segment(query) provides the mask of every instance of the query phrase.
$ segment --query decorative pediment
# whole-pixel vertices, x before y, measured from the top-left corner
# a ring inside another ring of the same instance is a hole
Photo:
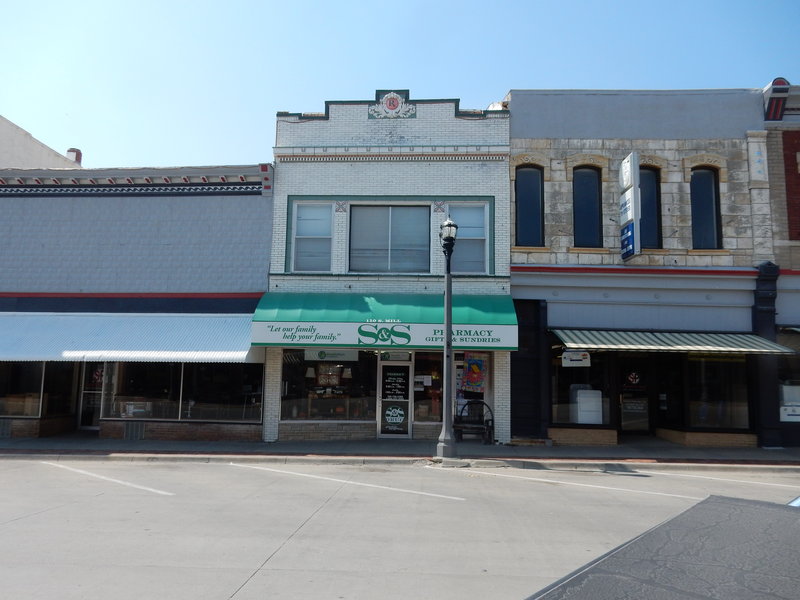
[[[640,167],[651,167],[659,169],[665,172],[668,168],[668,164],[669,164],[667,160],[659,156],[647,154],[640,154],[639,157]]]
[[[708,153],[703,153],[683,158],[683,173],[685,182],[691,182],[691,171],[696,168],[701,167],[709,167],[717,169],[719,174],[719,183],[727,182],[728,178],[727,161],[724,157],[716,154]]]
[[[527,166],[531,166],[541,168],[543,172],[543,181],[550,181],[550,160],[548,154],[541,152],[524,152],[526,153],[515,154],[510,157],[510,177],[511,181],[515,181],[517,168]]]
[[[588,166],[597,168],[601,170],[602,181],[608,181],[609,159],[604,155],[584,153],[577,153],[566,157],[565,161],[566,171],[566,176],[568,181],[572,181],[572,173],[575,168],[583,166]]]
[[[416,104],[407,102],[407,92],[399,93],[392,91],[388,91],[379,98],[377,103],[369,106],[368,115],[370,119],[416,118]]]

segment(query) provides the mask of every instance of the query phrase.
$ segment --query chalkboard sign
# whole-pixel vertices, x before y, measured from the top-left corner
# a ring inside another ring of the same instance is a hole
[[[382,368],[382,399],[387,400],[400,400],[409,398],[410,384],[410,367],[405,365],[384,365]]]

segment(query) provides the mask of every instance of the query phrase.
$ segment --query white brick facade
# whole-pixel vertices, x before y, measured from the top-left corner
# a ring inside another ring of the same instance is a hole
[[[454,294],[509,294],[509,255],[508,114],[504,111],[460,111],[455,100],[408,101],[415,111],[412,118],[370,118],[370,107],[377,104],[381,91],[374,102],[327,102],[325,116],[279,113],[277,122],[276,169],[273,222],[273,249],[270,273],[271,292],[389,293],[419,293],[442,294],[445,262],[438,237],[440,223],[446,219],[450,203],[480,203],[487,206],[487,273],[454,276]],[[353,204],[390,205],[404,202],[430,206],[430,274],[349,274],[349,226]],[[303,201],[330,202],[333,209],[330,273],[294,273],[291,254],[294,205]],[[507,353],[495,353],[493,406],[507,420],[510,413]],[[265,439],[274,439],[278,426],[279,406],[265,412]],[[501,442],[510,441],[508,422],[497,427]],[[267,390],[267,403],[279,403],[280,394]],[[280,354],[270,354],[267,361],[280,361]],[[273,362],[267,366],[268,373],[281,367]]]

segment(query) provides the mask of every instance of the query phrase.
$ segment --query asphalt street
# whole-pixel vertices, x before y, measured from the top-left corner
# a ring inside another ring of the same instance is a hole
[[[600,556],[715,495],[786,504],[800,496],[800,476],[795,469],[765,468],[650,469],[647,464],[594,469],[445,468],[428,460],[389,463],[343,464],[334,461],[284,464],[255,460],[149,460],[145,457],[118,460],[25,456],[0,459],[0,579],[5,597],[19,599],[255,599],[466,598],[524,599]]]

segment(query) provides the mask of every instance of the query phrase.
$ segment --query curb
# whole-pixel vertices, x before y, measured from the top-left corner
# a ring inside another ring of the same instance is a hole
[[[645,459],[560,459],[538,458],[445,458],[410,455],[389,456],[292,454],[288,455],[204,453],[157,453],[133,452],[78,451],[20,451],[0,453],[0,460],[25,460],[38,459],[58,462],[68,460],[139,462],[248,463],[315,465],[349,465],[353,466],[433,464],[445,468],[472,468],[476,469],[509,468],[524,470],[561,471],[613,472],[617,473],[649,471],[719,471],[800,472],[800,462],[788,461],[749,461]]]

